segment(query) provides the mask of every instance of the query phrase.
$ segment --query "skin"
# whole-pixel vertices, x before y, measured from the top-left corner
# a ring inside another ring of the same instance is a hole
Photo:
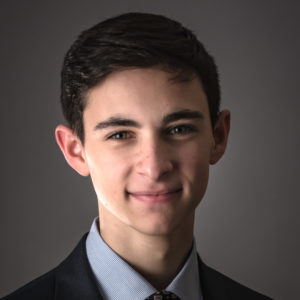
[[[113,73],[97,86],[89,91],[87,103],[83,116],[85,140],[84,145],[69,128],[61,125],[56,128],[57,141],[69,165],[84,177],[90,175],[98,200],[100,220],[100,233],[105,242],[117,253],[146,278],[153,286],[160,290],[166,287],[176,275],[184,263],[192,245],[195,210],[203,197],[207,186],[210,164],[215,164],[222,156],[226,147],[230,124],[230,113],[226,110],[222,111],[214,129],[211,126],[207,99],[200,82],[196,77],[187,82],[180,83],[169,80],[171,75],[157,68],[133,69]]]

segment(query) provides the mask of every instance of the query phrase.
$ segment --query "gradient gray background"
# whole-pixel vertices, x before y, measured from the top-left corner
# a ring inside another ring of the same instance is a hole
[[[211,177],[207,193],[197,212],[196,235],[198,249],[205,262],[231,277],[252,288],[277,299],[300,300],[299,281],[300,226],[299,215],[299,112],[299,1],[183,1],[179,0],[149,1],[22,1],[2,0],[0,4],[1,58],[1,106],[0,115],[1,145],[0,149],[1,169],[1,199],[0,216],[1,244],[0,267],[0,296],[4,295],[54,267],[68,255],[84,232],[89,230],[92,220],[97,214],[96,198],[89,179],[82,178],[67,166],[54,139],[54,127],[63,121],[59,103],[60,70],[64,54],[79,32],[105,18],[127,11],[155,12],[177,19],[194,31],[216,59],[221,76],[222,92],[222,107],[232,111],[232,128],[227,153],[219,164],[211,168]]]

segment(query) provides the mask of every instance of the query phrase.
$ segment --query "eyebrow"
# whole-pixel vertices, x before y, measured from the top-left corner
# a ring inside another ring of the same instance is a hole
[[[110,127],[124,126],[135,127],[140,128],[141,126],[140,124],[133,120],[121,117],[110,117],[110,118],[104,121],[100,122],[96,125],[94,129],[96,130],[100,129],[104,129]]]
[[[204,119],[204,115],[201,113],[200,112],[187,109],[184,109],[167,115],[164,117],[162,123],[165,125],[169,123],[177,121],[183,119]]]
[[[123,126],[141,128],[141,125],[137,122],[131,119],[130,119],[123,117],[113,116],[106,120],[98,123],[93,130],[106,129],[104,128]],[[163,117],[162,123],[163,125],[183,119],[202,119],[204,118],[203,114],[197,111],[193,111],[188,109],[184,109],[184,110],[177,111],[169,114]]]

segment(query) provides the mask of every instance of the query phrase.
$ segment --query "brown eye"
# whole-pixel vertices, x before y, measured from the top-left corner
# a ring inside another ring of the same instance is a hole
[[[115,139],[120,140],[127,139],[132,137],[132,134],[128,131],[121,131],[117,132],[109,136],[108,139]]]
[[[183,135],[188,134],[194,131],[194,128],[191,126],[183,125],[179,125],[181,126],[176,126],[171,128],[168,130],[168,134],[173,135]]]

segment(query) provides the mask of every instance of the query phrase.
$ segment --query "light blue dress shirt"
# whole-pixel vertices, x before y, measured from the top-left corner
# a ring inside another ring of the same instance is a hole
[[[98,228],[98,218],[96,218],[92,225],[86,241],[87,256],[99,287],[101,293],[106,300],[142,300],[146,298],[150,295],[156,292],[156,289],[109,247],[101,237]],[[182,300],[202,300],[196,248],[194,241],[192,250],[187,260],[181,270],[165,290],[175,293]]]

